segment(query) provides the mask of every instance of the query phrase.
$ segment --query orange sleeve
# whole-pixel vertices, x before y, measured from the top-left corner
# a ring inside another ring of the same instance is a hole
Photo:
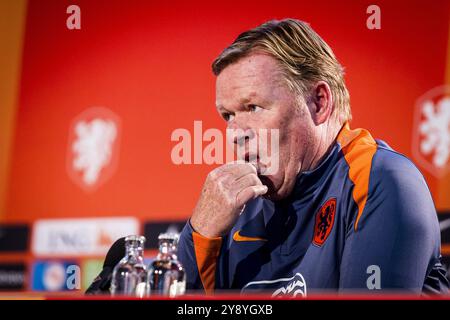
[[[219,256],[222,243],[222,238],[220,237],[211,238],[205,237],[198,233],[194,231],[192,234],[196,259],[199,275],[206,293],[208,294],[212,294],[214,290],[215,284],[215,277],[217,261],[218,256]]]

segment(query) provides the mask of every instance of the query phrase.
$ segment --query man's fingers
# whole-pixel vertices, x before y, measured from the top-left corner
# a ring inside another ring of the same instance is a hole
[[[239,191],[245,189],[246,187],[253,186],[262,185],[261,181],[256,174],[252,172],[252,173],[247,174],[234,181],[231,187],[234,189],[239,190]]]
[[[251,186],[247,187],[239,192],[237,196],[236,200],[238,207],[242,207],[244,205],[249,201],[256,198],[257,197],[265,194],[268,190],[267,186],[263,185],[259,185],[255,186]]]
[[[234,179],[238,179],[250,173],[254,173],[257,174],[257,171],[255,166],[247,162],[242,161],[238,160],[238,161],[228,163],[218,168],[217,168],[211,172],[212,177],[216,177],[217,178],[226,175],[230,175],[234,177]]]

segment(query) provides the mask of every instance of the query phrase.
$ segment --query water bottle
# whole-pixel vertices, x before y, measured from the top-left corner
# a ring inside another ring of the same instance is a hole
[[[175,233],[164,233],[159,235],[158,239],[159,243],[159,252],[155,260],[149,265],[149,281],[152,294],[157,294],[172,297],[174,297],[185,294],[186,282],[185,270],[177,258],[177,247],[179,235]]]
[[[146,237],[134,235],[130,235],[125,238],[126,253],[124,258],[115,266],[112,277],[111,286],[111,293],[113,296],[122,295],[138,297],[142,298],[148,296],[150,292],[150,289],[148,283],[148,277],[147,268],[144,263],[143,254],[143,250]]]

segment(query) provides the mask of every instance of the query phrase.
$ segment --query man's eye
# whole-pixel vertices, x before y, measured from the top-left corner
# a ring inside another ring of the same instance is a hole
[[[233,115],[229,113],[223,113],[222,116],[224,120],[228,122],[229,121],[233,120],[234,119],[234,115]]]
[[[256,105],[252,104],[248,105],[248,108],[250,112],[258,112],[264,109],[262,109],[262,108]]]

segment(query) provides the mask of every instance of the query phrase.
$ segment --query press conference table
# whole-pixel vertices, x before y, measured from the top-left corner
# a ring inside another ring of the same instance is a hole
[[[310,294],[306,297],[301,296],[293,297],[273,297],[269,294],[259,294],[243,295],[238,292],[233,292],[217,293],[213,295],[207,295],[200,293],[186,294],[175,298],[159,295],[153,295],[143,298],[123,296],[113,297],[109,295],[86,295],[81,291],[47,292],[25,291],[14,291],[8,292],[4,291],[0,292],[0,300],[113,300],[169,300],[178,301],[203,300],[207,301],[222,300],[234,301],[238,300],[245,301],[253,301],[258,300],[265,301],[288,300],[436,300],[450,300],[450,295],[432,296],[421,296],[410,294],[400,294],[396,293],[388,294],[339,294],[335,293],[315,294]]]

